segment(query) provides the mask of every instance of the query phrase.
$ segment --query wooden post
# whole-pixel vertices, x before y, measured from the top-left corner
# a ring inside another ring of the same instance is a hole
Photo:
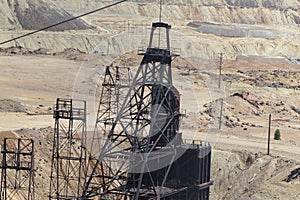
[[[269,116],[269,121],[268,136],[268,148],[267,155],[270,155],[270,144],[271,130],[271,113]]]
[[[221,81],[222,71],[223,57],[224,54],[222,53],[220,53],[219,68],[219,81],[218,86],[219,90],[221,86]]]
[[[223,104],[224,102],[222,97],[221,102],[221,108],[220,113],[219,126],[219,130],[221,130],[222,121],[223,109]]]
[[[159,22],[161,22],[162,16],[162,0],[160,0],[160,9],[159,18]]]
[[[107,43],[108,41],[107,48],[107,55],[109,55],[110,47],[110,42],[108,38]]]

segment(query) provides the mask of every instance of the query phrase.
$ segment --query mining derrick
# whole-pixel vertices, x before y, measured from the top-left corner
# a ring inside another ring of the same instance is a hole
[[[179,127],[181,118],[180,109],[180,96],[178,91],[173,85],[171,67],[172,59],[180,54],[178,49],[170,49],[169,33],[171,26],[161,22],[153,23],[148,48],[139,48],[139,54],[144,56],[142,61],[130,86],[118,112],[111,121],[110,128],[108,135],[94,164],[94,168],[88,177],[81,199],[88,199],[98,198],[103,199],[164,199],[168,200],[175,199],[193,199],[205,200],[209,199],[210,169],[211,146],[207,143],[194,141],[189,145],[183,142]]]

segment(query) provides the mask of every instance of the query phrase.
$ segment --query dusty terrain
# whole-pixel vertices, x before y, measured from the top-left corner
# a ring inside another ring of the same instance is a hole
[[[192,0],[188,6],[185,1],[175,0],[164,5],[163,20],[172,25],[171,38],[172,47],[181,47],[181,57],[175,59],[173,65],[174,84],[181,93],[181,111],[187,114],[180,125],[185,139],[201,139],[209,141],[213,145],[212,176],[211,199],[283,199],[300,199],[300,180],[299,175],[289,182],[285,181],[292,171],[300,167],[300,69],[299,2],[291,0],[287,1],[250,1],[242,0],[236,1],[226,0],[202,1]],[[157,21],[159,8],[156,1],[133,1],[84,18],[85,22],[78,21],[62,32],[42,32],[20,40],[0,46],[0,127],[1,137],[31,137],[38,141],[36,159],[37,199],[47,199],[49,181],[52,129],[54,122],[52,116],[54,102],[57,97],[73,98],[81,98],[88,101],[88,128],[92,130],[98,98],[97,87],[102,82],[104,67],[112,63],[116,64],[136,67],[142,58],[135,53],[139,46],[146,46],[149,38],[149,28],[152,21]],[[5,1],[0,2],[0,17],[1,27],[0,42],[28,32],[26,29],[37,29],[49,22],[35,23],[39,17],[30,20],[34,23],[22,23],[31,12],[38,16],[38,9],[42,8],[52,13],[48,18],[52,22],[60,13],[64,17],[81,14],[85,12],[111,3],[111,1],[60,1],[52,0],[45,4],[38,0],[32,2],[20,0],[19,8],[13,0],[10,5]],[[221,51],[225,53],[222,71],[221,87],[218,89],[218,55]],[[266,155],[269,114],[272,114],[271,139],[271,155]],[[275,129],[281,130],[281,140],[275,142],[273,138]],[[222,116],[220,120],[222,102]]]

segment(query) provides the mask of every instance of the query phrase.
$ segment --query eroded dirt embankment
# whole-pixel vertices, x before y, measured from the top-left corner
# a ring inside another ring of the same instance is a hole
[[[296,58],[300,57],[298,49],[300,42],[297,29],[300,19],[298,11],[300,7],[299,2],[291,0],[287,3],[280,1],[246,1],[242,0],[238,1],[226,0],[202,1],[192,0],[187,2],[173,0],[163,5],[163,20],[173,26],[171,46],[181,48],[182,56],[187,57],[216,58],[220,51],[225,51],[227,59],[234,59],[240,55],[285,56]],[[98,28],[78,31],[65,31],[61,33],[51,32],[43,32],[12,43],[6,44],[1,47],[20,46],[33,50],[41,48],[47,49],[50,53],[63,51],[68,48],[73,48],[88,53],[99,52],[103,55],[119,55],[132,50],[137,50],[139,46],[148,46],[149,28],[153,22],[158,20],[159,6],[158,1],[130,1],[83,18],[87,22]],[[96,8],[112,3],[112,1],[57,1],[53,0],[48,3],[56,6],[47,8],[41,7],[40,1],[28,2],[24,0],[18,6],[18,12],[8,10],[16,4],[5,4],[6,13],[4,17],[0,15],[0,21],[9,25],[0,36],[0,41],[4,41],[28,32],[12,30],[16,28],[20,30],[24,24],[30,29],[39,28],[49,23],[65,19],[69,15],[59,17],[64,13],[63,9],[74,15],[78,15]],[[201,33],[197,32],[196,28],[188,27],[189,22],[196,22],[215,23],[214,27],[204,27]],[[80,22],[63,25],[66,30],[70,24],[78,30],[90,26]],[[41,10],[47,14],[47,20],[38,20],[36,24],[30,17],[40,18]],[[247,24],[243,30],[239,30],[239,24]],[[224,23],[229,23],[229,26],[220,27]],[[20,23],[19,17],[25,23]],[[40,27],[29,27],[34,25]],[[233,35],[238,37],[228,37]]]
[[[34,30],[41,29],[47,26],[72,18],[73,16],[62,8],[53,3],[40,0],[6,0],[0,2],[0,15],[1,29],[6,30],[13,29],[17,29]],[[80,19],[77,19],[70,22],[48,29],[48,31],[78,30],[93,28]]]
[[[214,185],[212,188],[212,199],[288,199],[298,199],[300,196],[299,190],[297,189],[300,185],[300,180],[296,179],[291,182],[285,182],[286,178],[290,175],[291,171],[299,167],[299,163],[285,158],[273,156],[268,156],[261,153],[253,153],[245,151],[235,151],[231,152],[214,150],[213,154],[212,169],[212,178],[214,181]]]
[[[300,5],[299,1],[291,0],[284,1],[282,0],[215,0],[206,0],[202,1],[196,0],[170,0],[172,1],[163,2],[163,20],[179,20],[184,21],[189,20],[193,20],[205,22],[213,22],[228,23],[247,24],[284,25],[299,24],[300,22],[300,15],[298,11],[300,9]],[[98,15],[107,16],[122,16],[140,21],[143,18],[153,18],[158,19],[159,7],[159,0],[140,0],[138,1],[130,1],[111,9],[105,10]],[[51,0],[72,13],[78,13],[83,12],[99,7],[110,4],[113,1],[93,1],[87,0],[81,1],[67,0],[63,1]]]

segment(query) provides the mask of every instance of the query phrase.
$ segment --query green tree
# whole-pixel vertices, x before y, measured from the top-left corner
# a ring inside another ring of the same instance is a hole
[[[281,134],[279,129],[276,129],[274,133],[274,140],[281,140]]]

